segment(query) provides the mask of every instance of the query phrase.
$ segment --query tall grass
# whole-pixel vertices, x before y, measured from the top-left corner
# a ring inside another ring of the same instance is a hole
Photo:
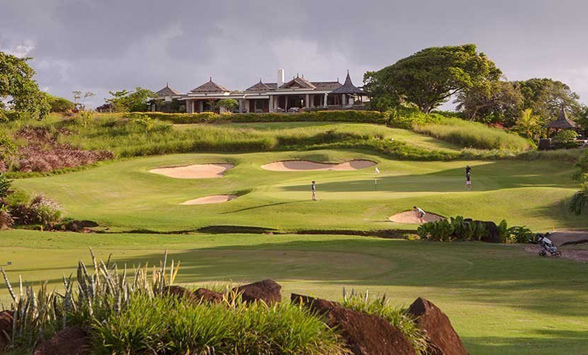
[[[533,148],[533,144],[526,139],[515,134],[507,132],[499,128],[489,127],[480,123],[467,121],[456,118],[448,118],[444,117],[437,123],[432,123],[421,125],[418,124],[413,127],[415,131],[421,133],[452,143],[465,148],[472,148],[492,150],[493,149],[517,151],[526,151]]]
[[[133,298],[130,306],[119,314],[111,316],[104,321],[93,325],[95,349],[97,354],[161,353],[184,354],[203,354],[212,349],[219,354],[274,354],[335,355],[345,353],[339,338],[320,318],[313,315],[306,309],[286,303],[280,303],[270,306],[263,303],[246,304],[240,301],[234,301],[231,305],[221,304],[189,303],[170,297],[151,299],[139,295]]]

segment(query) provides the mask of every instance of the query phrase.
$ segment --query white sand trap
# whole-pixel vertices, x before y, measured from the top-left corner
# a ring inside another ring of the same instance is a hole
[[[433,222],[445,219],[445,217],[432,213],[428,212],[427,211],[422,221],[418,217],[416,212],[411,210],[396,214],[390,217],[389,216],[389,221],[398,223],[409,224],[420,224],[428,222]]]
[[[296,161],[280,161],[262,165],[261,168],[272,171],[331,171],[350,171],[368,168],[376,165],[376,162],[365,160],[354,160],[338,164],[319,163],[308,161]]]
[[[163,175],[169,177],[181,179],[192,179],[215,178],[220,178],[228,170],[235,166],[231,164],[219,164],[198,164],[186,166],[170,167],[152,169],[148,172]]]
[[[239,196],[235,195],[212,195],[208,196],[202,197],[195,199],[186,201],[180,204],[183,205],[195,205],[210,204],[227,202],[235,199]]]

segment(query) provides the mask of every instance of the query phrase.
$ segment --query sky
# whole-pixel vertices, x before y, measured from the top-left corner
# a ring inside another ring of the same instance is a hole
[[[360,86],[365,71],[381,69],[426,47],[473,43],[499,66],[509,81],[545,77],[563,81],[579,94],[583,103],[588,103],[588,0],[365,0],[361,1],[331,0],[53,0],[0,0],[0,51],[34,58],[29,64],[36,70],[39,87],[52,94],[72,99],[72,91],[94,92],[96,96],[86,99],[86,106],[93,107],[102,104],[110,91],[142,87],[157,91],[167,84],[183,94],[212,78],[215,82],[230,89],[245,89],[258,81],[275,82],[278,68],[285,69],[287,79],[299,73],[312,81],[344,80],[348,68],[355,84]]]

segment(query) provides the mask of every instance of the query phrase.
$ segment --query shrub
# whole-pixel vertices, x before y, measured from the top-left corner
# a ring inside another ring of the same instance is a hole
[[[2,201],[2,200],[6,198],[10,194],[11,190],[10,190],[12,183],[12,182],[4,173],[0,172],[0,205]]]
[[[388,114],[375,111],[364,111],[345,110],[341,111],[319,111],[295,113],[247,113],[228,115],[221,115],[209,112],[194,114],[172,114],[156,112],[151,112],[139,113],[135,112],[125,115],[129,118],[137,118],[142,116],[146,116],[151,118],[180,124],[183,123],[204,123],[227,122],[298,122],[313,121],[320,122],[341,122],[372,123],[386,124],[388,120]]]
[[[553,138],[553,144],[556,149],[564,149],[577,148],[578,146],[576,140],[578,136],[577,132],[570,130],[562,130],[557,132]]]
[[[17,199],[13,199],[9,205],[10,211],[15,220],[16,224],[21,225],[41,225],[45,227],[50,227],[61,220],[62,215],[62,211],[57,203],[40,195],[38,195],[28,202],[23,201],[23,197]]]
[[[408,314],[406,309],[392,306],[385,295],[379,298],[370,298],[369,292],[361,293],[355,293],[353,290],[350,295],[344,292],[344,299],[342,303],[343,306],[351,309],[369,314],[378,316],[390,322],[395,327],[401,331],[412,344],[418,355],[425,355],[427,348],[427,336],[417,325],[414,319]]]
[[[487,235],[488,231],[483,223],[464,219],[462,216],[450,217],[450,220],[443,220],[425,223],[418,227],[417,233],[421,239],[436,241],[453,241],[457,240],[464,241],[478,241]],[[523,226],[515,226],[508,228],[506,220],[502,220],[497,227],[500,241],[502,243],[529,243],[533,235],[530,229]]]

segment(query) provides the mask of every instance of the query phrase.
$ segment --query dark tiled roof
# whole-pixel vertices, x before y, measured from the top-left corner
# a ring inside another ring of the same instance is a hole
[[[156,94],[158,97],[162,97],[179,95],[179,93],[173,89],[168,86],[170,85],[166,85],[164,88],[156,92]]]
[[[314,84],[301,77],[297,76],[288,82],[284,84],[280,87],[280,89],[284,89],[291,88],[295,86],[296,86],[303,89],[315,89],[316,87]]]
[[[312,82],[313,86],[314,84],[316,88],[318,90],[334,90],[340,87],[341,87],[341,83],[340,83],[337,81],[334,81],[330,82]]]
[[[567,114],[564,108],[562,108],[561,111],[559,118],[557,120],[553,121],[546,125],[547,128],[568,129],[572,129],[577,127],[577,125],[574,121],[570,120],[567,116]]]
[[[277,86],[275,83],[272,87],[272,83],[264,83],[260,80],[259,82],[248,88],[245,90],[247,91],[262,92],[274,90]]]
[[[334,94],[363,94],[363,91],[355,86],[353,84],[350,77],[349,72],[347,72],[346,80],[345,81],[343,85],[336,89],[331,92]]]
[[[203,84],[196,88],[190,91],[193,93],[217,93],[227,92],[231,91],[227,89],[220,85],[219,85],[212,81],[212,78],[210,78],[210,81]]]

